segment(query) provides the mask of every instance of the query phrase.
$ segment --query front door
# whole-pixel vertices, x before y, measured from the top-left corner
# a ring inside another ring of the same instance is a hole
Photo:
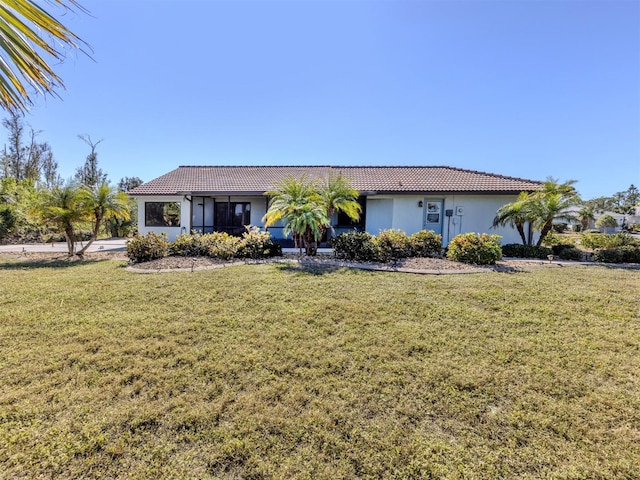
[[[439,199],[424,199],[423,220],[423,228],[426,230],[432,230],[437,234],[442,235],[442,229],[443,220],[442,216],[443,200]]]

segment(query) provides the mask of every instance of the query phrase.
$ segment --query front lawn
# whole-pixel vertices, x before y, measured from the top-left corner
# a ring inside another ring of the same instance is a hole
[[[225,479],[494,478],[638,478],[640,453],[640,326],[638,315],[639,272],[601,267],[540,268],[526,272],[431,276],[336,269],[310,269],[284,264],[248,265],[217,270],[141,275],[124,271],[124,262],[40,264],[0,260],[0,478],[221,478]]]

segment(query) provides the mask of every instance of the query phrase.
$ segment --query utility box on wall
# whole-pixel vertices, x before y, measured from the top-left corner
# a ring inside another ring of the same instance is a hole
[[[464,207],[462,206],[458,206],[455,208],[455,212],[457,216],[461,216],[464,215]]]

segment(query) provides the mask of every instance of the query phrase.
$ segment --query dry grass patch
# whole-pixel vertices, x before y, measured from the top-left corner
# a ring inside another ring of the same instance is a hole
[[[38,266],[0,259],[0,379],[0,477],[19,478],[637,478],[640,437],[640,331],[637,302],[638,272],[594,267],[543,269],[520,273],[428,277],[403,274],[314,269],[273,264],[245,266],[209,271],[134,276],[124,270],[123,261]]]

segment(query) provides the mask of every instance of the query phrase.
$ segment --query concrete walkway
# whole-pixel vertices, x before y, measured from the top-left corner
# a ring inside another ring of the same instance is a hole
[[[65,253],[68,251],[66,242],[54,242],[56,243],[35,244],[0,245],[0,252],[42,252]],[[113,239],[106,239],[94,241],[87,251],[89,252],[104,251],[125,251],[127,239],[117,238]],[[79,242],[76,244],[78,251],[87,242]]]

